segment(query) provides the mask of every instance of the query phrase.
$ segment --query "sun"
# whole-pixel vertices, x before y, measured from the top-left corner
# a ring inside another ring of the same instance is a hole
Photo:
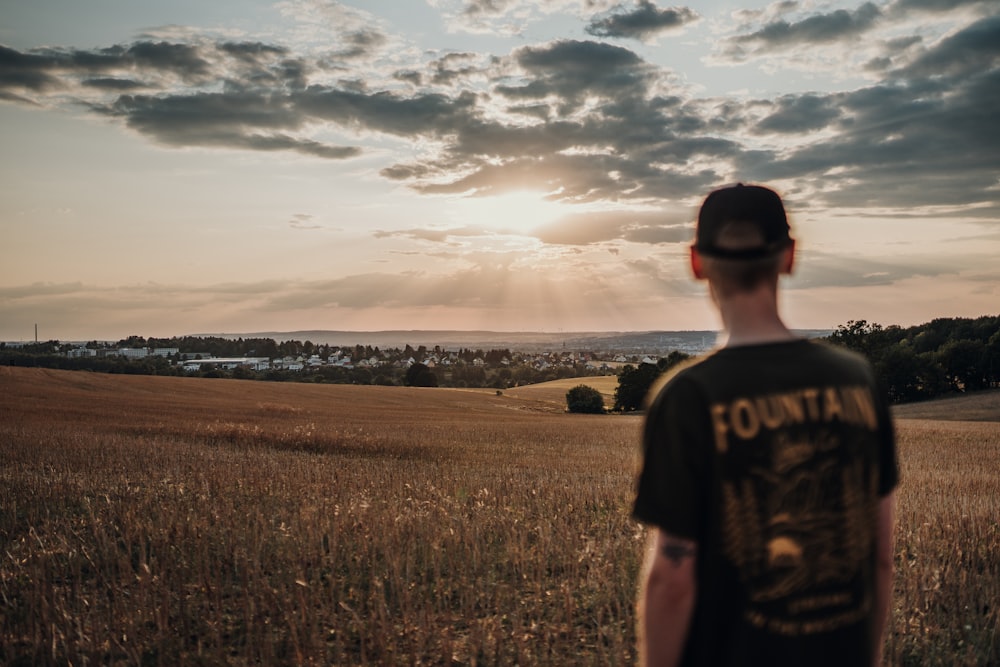
[[[521,235],[554,221],[567,214],[566,207],[560,203],[545,199],[544,193],[536,191],[521,190],[494,196],[468,197],[455,201],[452,208],[455,222],[460,222],[465,225],[486,229],[494,232]]]

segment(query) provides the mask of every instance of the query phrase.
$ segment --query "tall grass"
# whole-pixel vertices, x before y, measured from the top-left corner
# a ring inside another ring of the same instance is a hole
[[[287,664],[622,665],[634,662],[633,602],[646,533],[629,518],[639,418],[558,414],[506,396],[435,390],[262,384],[246,382],[97,376],[16,370],[0,372],[0,664]],[[894,664],[987,664],[998,662],[996,600],[1000,598],[1000,536],[997,532],[1000,438],[996,427],[912,422],[901,426],[904,484],[900,491],[897,591],[887,655]]]
[[[1000,423],[904,421],[899,423],[902,476],[898,502],[895,599],[888,649],[896,665],[1000,665]]]

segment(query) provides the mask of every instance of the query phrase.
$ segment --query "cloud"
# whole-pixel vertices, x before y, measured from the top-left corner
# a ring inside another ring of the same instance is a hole
[[[934,45],[912,63],[894,72],[893,77],[875,86],[823,96],[809,95],[807,107],[821,109],[820,115],[835,132],[830,138],[805,144],[784,154],[752,166],[762,178],[796,178],[824,184],[815,201],[834,207],[892,206],[909,209],[921,206],[997,205],[997,174],[1000,170],[1000,135],[996,131],[993,111],[1000,103],[1000,18],[980,20]],[[794,98],[784,101],[785,108],[795,108],[801,101]],[[839,109],[839,118],[829,119],[829,109]]]
[[[982,72],[996,68],[1000,63],[1000,15],[981,19],[958,32],[944,39],[933,48],[922,54],[898,72],[900,76],[908,78],[927,77],[960,77],[975,76]]]
[[[220,147],[266,151],[288,150],[322,158],[341,159],[358,155],[359,148],[326,145],[312,140],[292,137],[280,130],[297,130],[306,120],[281,99],[259,93],[230,92],[226,93],[199,93],[183,96],[122,95],[111,105],[97,109],[108,116],[123,118],[127,126],[164,144],[176,146]]]
[[[904,14],[911,11],[931,12],[940,13],[951,12],[963,6],[979,6],[988,7],[992,4],[995,5],[995,0],[896,0],[889,5],[892,11]]]
[[[904,280],[919,277],[938,277],[958,273],[961,268],[954,264],[954,258],[945,259],[940,256],[920,256],[908,255],[905,259],[887,260],[864,257],[846,257],[810,250],[798,265],[793,278],[786,286],[794,290],[836,287],[841,288],[854,288],[892,285]]]
[[[537,100],[553,97],[559,100],[564,114],[580,107],[586,97],[594,95],[608,100],[620,94],[628,96],[644,92],[654,79],[655,71],[632,51],[609,44],[590,41],[561,40],[546,45],[523,47],[513,54],[513,59],[526,74],[528,82],[522,85],[498,85],[495,91],[511,99],[522,100]]]
[[[309,230],[322,229],[322,226],[313,222],[314,216],[310,214],[293,214],[288,224],[292,229],[303,230]]]
[[[659,8],[650,0],[639,0],[632,11],[617,11],[601,18],[594,17],[586,28],[586,33],[599,37],[609,37],[632,38],[642,40],[650,39],[664,32],[678,29],[698,19],[697,13],[686,7]]]
[[[552,3],[539,3],[534,0],[429,0],[429,4],[441,11],[449,30],[456,32],[465,32],[479,34],[506,35],[517,35],[522,33],[526,26],[548,12]]]
[[[324,54],[320,61],[322,65],[336,68],[346,64],[374,59],[385,49],[393,44],[385,29],[384,21],[370,12],[332,0],[286,0],[276,5],[280,12],[295,21],[297,28],[292,34],[292,42],[300,45],[300,50],[313,49]]]
[[[676,213],[672,216],[660,211],[617,211],[613,210],[571,215],[533,230],[532,235],[547,244],[575,245],[588,245],[623,240],[636,243],[652,244],[689,242],[692,237],[692,229],[687,219],[678,219]]]
[[[315,0],[283,4],[311,29],[336,32],[336,45],[312,50],[275,42],[189,35],[187,44],[158,38],[91,50],[49,48],[24,52],[0,46],[0,100],[20,104],[79,105],[162,145],[292,153],[337,161],[361,155],[368,145],[378,174],[423,194],[484,196],[528,189],[568,203],[600,203],[603,207],[675,206],[721,182],[781,180],[812,206],[864,207],[975,206],[986,212],[997,206],[1000,142],[992,112],[1000,106],[1000,17],[969,18],[975,11],[946,13],[934,2],[900,2],[883,11],[870,2],[853,9],[804,16],[795,3],[778,3],[761,12],[740,14],[748,23],[725,43],[748,55],[867,37],[863,61],[873,64],[871,85],[835,92],[803,91],[766,98],[699,99],[666,68],[655,66],[630,49],[598,41],[565,39],[524,45],[504,55],[463,51],[424,54],[422,61],[387,60],[382,68],[348,59],[351,48],[363,60],[395,39],[367,14]],[[551,243],[669,242],[676,229],[647,222],[636,226],[584,219],[543,229]],[[902,11],[937,10],[950,27],[939,37],[897,17]],[[528,9],[524,2],[460,4],[470,14],[508,16]],[[643,1],[633,13],[617,8],[608,18],[668,12]],[[409,230],[412,239],[448,238],[442,230]]]
[[[743,61],[755,56],[799,46],[810,46],[856,38],[872,29],[883,15],[882,10],[872,2],[867,2],[853,11],[840,9],[824,14],[815,14],[793,23],[781,18],[771,21],[753,32],[730,37],[721,43],[722,53],[732,60]]]
[[[5,89],[24,89],[32,91],[42,91],[61,88],[61,81],[53,72],[58,62],[56,58],[34,54],[22,53],[10,48],[0,45],[0,88]]]
[[[802,133],[822,129],[840,117],[840,110],[832,105],[831,97],[825,97],[812,94],[783,96],[777,100],[775,104],[776,109],[756,125],[758,129],[766,132],[789,133]]]
[[[104,78],[83,79],[82,85],[110,91],[126,91],[144,88],[148,86],[142,82],[126,79],[111,78],[108,77]]]
[[[477,227],[466,226],[446,229],[420,228],[390,231],[376,230],[373,234],[374,238],[379,239],[396,237],[440,243],[450,243],[456,237],[471,237],[488,235],[487,231]]]

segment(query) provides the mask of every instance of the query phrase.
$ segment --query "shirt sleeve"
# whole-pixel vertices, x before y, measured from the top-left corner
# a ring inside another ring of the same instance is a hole
[[[672,534],[701,542],[710,489],[711,435],[707,405],[696,384],[678,375],[665,386],[648,410],[643,432],[642,465],[638,478],[633,517],[644,523],[656,526]]]
[[[878,489],[879,495],[884,497],[894,490],[899,481],[899,472],[895,436],[895,431],[891,413],[883,393],[879,405],[879,422],[880,426],[879,441],[880,448],[879,461],[879,482]]]

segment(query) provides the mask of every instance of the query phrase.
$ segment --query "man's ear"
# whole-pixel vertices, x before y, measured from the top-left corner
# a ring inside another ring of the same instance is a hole
[[[782,263],[780,267],[780,274],[790,274],[793,272],[795,261],[795,239],[790,239],[788,246],[783,252]]]
[[[690,261],[692,272],[695,278],[699,280],[705,279],[704,270],[701,257],[693,244],[690,248]]]

